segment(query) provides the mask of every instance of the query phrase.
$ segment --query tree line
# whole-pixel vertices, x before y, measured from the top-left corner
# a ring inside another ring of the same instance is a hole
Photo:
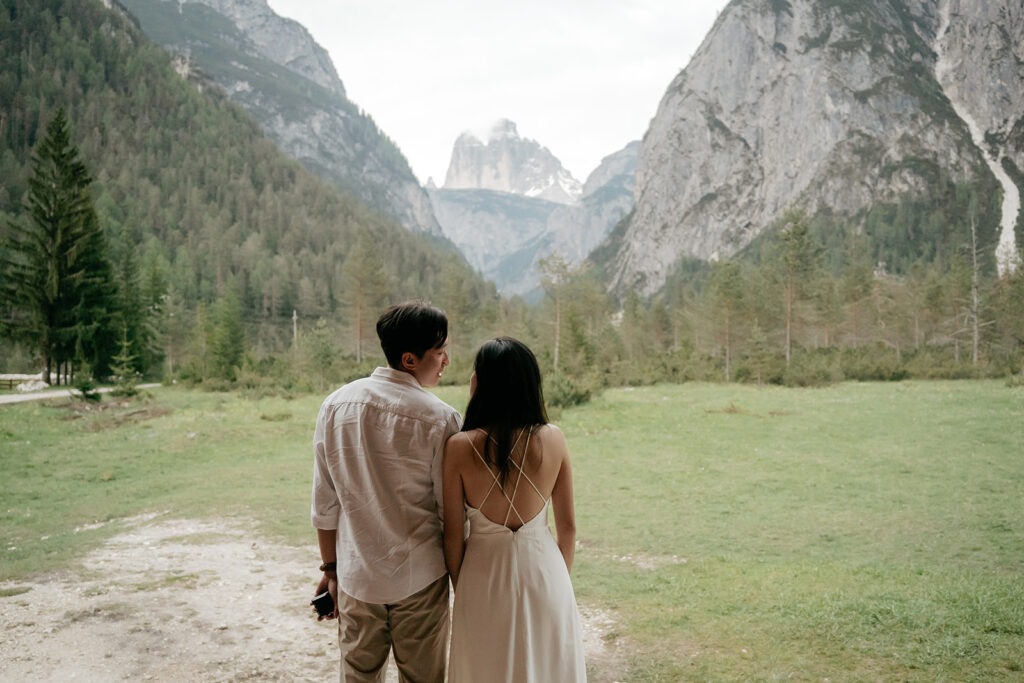
[[[574,378],[580,393],[611,384],[700,379],[809,386],[848,379],[959,378],[1024,374],[1024,273],[1021,269],[997,276],[990,242],[979,241],[977,201],[973,198],[962,223],[946,226],[959,247],[949,249],[948,260],[918,258],[899,274],[877,259],[878,248],[863,231],[849,230],[798,209],[788,210],[752,251],[726,261],[682,263],[660,293],[645,301],[631,291],[617,298],[605,293],[599,270],[588,264],[573,270],[554,257],[543,264],[551,366]],[[845,231],[841,251],[825,248]]]

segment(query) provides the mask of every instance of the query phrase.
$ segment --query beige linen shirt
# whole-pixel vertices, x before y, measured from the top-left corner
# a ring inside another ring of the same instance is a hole
[[[412,595],[445,574],[440,508],[443,447],[447,438],[461,428],[460,414],[421,386],[412,374],[380,366],[370,376],[345,385],[326,398],[318,415],[313,439],[315,459],[312,493],[311,520],[314,528],[337,531],[337,572],[339,588],[350,596],[369,603],[390,604]]]

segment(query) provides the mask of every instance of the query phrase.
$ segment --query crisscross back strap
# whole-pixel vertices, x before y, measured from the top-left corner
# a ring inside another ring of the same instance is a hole
[[[515,512],[521,524],[525,524],[525,520],[515,506],[513,500],[518,490],[519,484],[524,477],[544,503],[548,501],[537,487],[530,477],[526,475],[522,464],[518,463],[510,457],[511,463],[517,468],[518,472],[511,496],[505,491],[498,478],[470,438],[470,444],[475,454],[491,475],[492,482],[479,506],[481,510],[496,485],[508,503],[509,507],[507,511],[503,525],[507,527],[511,513]],[[520,432],[510,450],[514,451],[520,440],[524,431],[528,434],[523,453],[524,460],[530,444],[531,430],[526,429]]]
[[[473,451],[492,477],[492,483],[479,505],[481,509],[495,486],[498,485],[504,496],[503,489],[496,474],[492,471],[486,460],[476,447],[471,438],[469,441]],[[512,447],[513,450],[518,443],[521,433]]]
[[[547,499],[531,479],[525,472],[521,463],[516,463],[513,459],[511,463],[518,468],[521,476],[525,477],[527,481],[535,491],[542,501],[546,503]],[[523,452],[523,458],[525,463],[525,456],[528,450],[531,433],[528,431],[526,445]]]

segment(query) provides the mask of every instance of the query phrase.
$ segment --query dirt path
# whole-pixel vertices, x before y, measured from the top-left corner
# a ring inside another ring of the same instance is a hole
[[[100,681],[139,680],[238,681],[243,680],[324,681],[337,680],[338,660],[335,624],[317,623],[306,606],[316,578],[314,551],[266,543],[252,536],[239,522],[185,520],[151,516],[123,520],[127,529],[84,558],[76,571],[43,576],[35,582],[0,583],[0,620],[3,646],[0,650],[0,681]],[[607,613],[581,608],[591,680],[600,683],[621,680],[621,653],[603,637],[616,626]],[[398,680],[391,665],[387,681]]]
[[[5,404],[11,404],[31,401],[65,397],[68,398],[81,399],[81,394],[78,390],[72,389],[57,389],[55,390],[49,390],[19,394],[4,394],[0,395],[0,405]],[[145,389],[163,386],[159,383],[144,384],[136,385],[135,389]],[[103,387],[95,390],[98,393],[108,393],[114,391],[114,387]]]

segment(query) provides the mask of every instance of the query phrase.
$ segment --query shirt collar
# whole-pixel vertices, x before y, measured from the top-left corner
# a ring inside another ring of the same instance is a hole
[[[377,367],[373,372],[371,377],[395,383],[406,384],[413,387],[423,389],[418,380],[410,373],[399,370],[389,367]]]

